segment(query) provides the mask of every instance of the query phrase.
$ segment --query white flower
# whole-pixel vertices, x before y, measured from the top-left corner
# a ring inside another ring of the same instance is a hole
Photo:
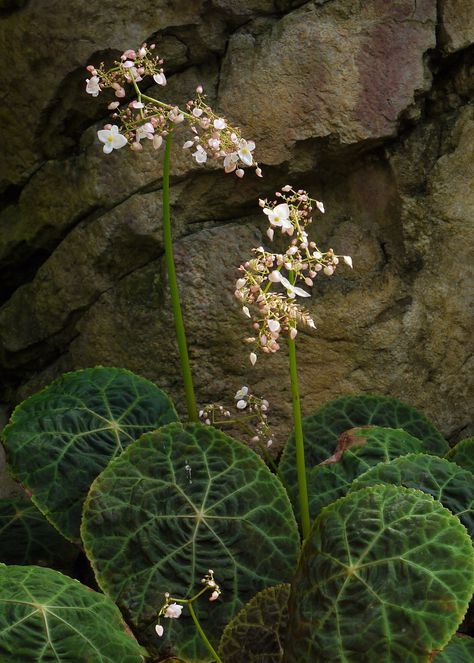
[[[135,100],[130,103],[131,108],[138,109],[144,108],[145,104],[144,106],[143,102],[139,102],[138,100]]]
[[[166,78],[163,72],[161,72],[153,75],[153,79],[158,85],[165,86],[167,82],[166,79]]]
[[[224,159],[224,164],[223,162],[225,172],[228,173],[233,172],[236,168],[238,161],[238,156],[236,152],[228,154],[227,154],[225,158]]]
[[[162,144],[163,140],[162,136],[158,134],[157,134],[153,136],[153,146],[155,150],[158,149],[159,149]]]
[[[194,146],[194,141],[190,140],[187,140],[183,145],[183,149],[188,149]]]
[[[161,637],[163,636],[164,630],[163,626],[159,624],[158,623],[155,627],[155,630],[158,636]]]
[[[116,101],[115,102],[111,102],[108,106],[108,109],[111,110],[115,110],[120,104],[120,102]]]
[[[249,356],[250,361],[253,367],[253,364],[254,366],[257,360],[257,355],[253,352],[251,352]]]
[[[203,149],[201,145],[197,145],[197,149],[196,150],[192,155],[197,163],[201,164],[206,162],[207,160],[207,152]]]
[[[274,283],[276,283],[280,282],[282,277],[280,272],[276,270],[274,270],[269,274],[268,279],[269,280]]]
[[[247,406],[247,402],[244,400],[242,399],[238,401],[236,405],[237,409],[242,410],[246,408]]]
[[[283,231],[289,229],[293,229],[292,223],[289,218],[290,214],[290,210],[287,203],[282,203],[276,206],[272,209],[270,208],[264,208],[263,211],[268,217],[269,221],[271,225],[281,227]]]
[[[346,255],[342,257],[344,261],[350,268],[353,268],[353,265],[351,256]]]
[[[243,306],[242,309],[243,313],[249,318],[251,318],[251,315],[249,310],[247,306]]]
[[[203,110],[195,107],[192,112],[193,116],[198,117],[199,117],[203,114]]]
[[[124,135],[119,133],[119,129],[117,125],[112,125],[110,129],[104,129],[97,132],[98,137],[101,142],[104,143],[103,151],[107,154],[111,153],[115,149],[119,149],[123,147],[127,144],[127,140]]]
[[[274,236],[274,231],[271,227],[267,229],[266,233],[270,240],[272,241]]]
[[[169,618],[176,619],[180,617],[182,612],[183,606],[176,603],[170,603],[166,608],[164,615],[165,618]]]
[[[276,332],[280,331],[280,324],[278,320],[274,319],[269,319],[268,322],[268,328],[269,328],[271,332]]]
[[[219,118],[213,121],[213,127],[219,130],[223,129],[226,127],[226,123],[225,119],[221,118]]]
[[[322,202],[318,201],[316,201],[316,205],[319,210],[323,213],[325,212],[324,204]]]
[[[291,191],[292,188],[291,185],[286,185],[282,187],[282,191],[284,192],[288,192]]]
[[[295,294],[302,297],[310,297],[310,293],[308,293],[300,288],[294,286],[284,277],[280,274],[280,281],[287,291],[288,297],[291,298],[295,298]]]
[[[97,97],[101,91],[100,85],[99,84],[100,80],[98,76],[93,76],[89,79],[86,79],[86,93],[90,94],[94,97]]]
[[[155,130],[151,122],[146,122],[146,123],[138,127],[136,131],[136,140],[139,141],[145,138],[152,140],[153,136]]]
[[[234,398],[236,399],[234,400],[240,400],[248,395],[248,388],[247,386],[243,386],[240,390],[237,391]]]
[[[252,165],[253,161],[253,157],[251,153],[255,148],[255,143],[252,141],[241,140],[239,146],[238,155],[243,163],[248,166]]]

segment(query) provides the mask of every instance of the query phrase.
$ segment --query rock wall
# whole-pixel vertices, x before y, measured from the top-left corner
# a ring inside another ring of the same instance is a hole
[[[28,0],[1,0],[0,5],[0,41],[9,78],[0,109],[3,158],[0,168],[3,205],[0,212],[0,346],[1,396],[8,407],[67,370],[99,364],[124,366],[156,381],[183,407],[176,347],[173,339],[162,255],[161,227],[160,154],[124,150],[105,157],[95,137],[106,116],[103,103],[84,94],[85,64],[110,58],[143,41],[155,41],[166,60],[169,85],[159,92],[166,99],[188,99],[202,82],[212,103],[242,128],[245,136],[255,140],[265,179],[247,175],[242,181],[211,166],[198,167],[176,147],[172,183],[176,257],[199,402],[229,401],[244,382],[270,400],[280,444],[289,430],[289,388],[285,352],[263,359],[251,370],[243,339],[248,333],[232,294],[238,265],[261,240],[266,224],[256,202],[289,181],[325,202],[327,212],[314,229],[320,244],[353,256],[354,267],[316,285],[310,305],[318,329],[298,336],[303,411],[307,413],[328,399],[347,393],[375,392],[397,396],[425,411],[452,441],[474,433],[471,411],[473,399],[472,296],[474,188],[474,3],[470,0],[319,0],[307,3],[288,0],[144,0],[139,9],[127,0]]]

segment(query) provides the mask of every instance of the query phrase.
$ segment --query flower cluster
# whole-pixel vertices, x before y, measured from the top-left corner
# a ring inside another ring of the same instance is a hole
[[[216,601],[222,592],[221,588],[214,579],[214,571],[210,568],[206,575],[202,578],[201,583],[204,587],[194,596],[190,599],[184,599],[172,598],[168,592],[164,593],[165,601],[158,614],[158,622],[155,626],[155,630],[158,636],[162,637],[164,632],[164,628],[160,622],[161,618],[178,619],[181,615],[184,604],[191,604],[198,598],[207,591],[211,591],[209,601]]]
[[[273,438],[268,421],[269,402],[265,399],[252,394],[249,390],[247,386],[243,386],[235,393],[234,402],[235,411],[233,416],[230,410],[225,408],[221,405],[209,404],[199,411],[199,417],[203,423],[219,428],[223,428],[228,425],[237,427],[244,431],[249,437],[250,442],[260,444],[264,442],[268,449],[273,443]]]
[[[91,77],[86,80],[86,92],[96,98],[104,89],[111,89],[119,100],[125,98],[127,86],[132,86],[134,99],[120,106],[121,101],[113,101],[107,106],[112,112],[113,123],[106,124],[98,133],[99,140],[104,144],[103,151],[109,153],[128,144],[134,151],[141,151],[147,140],[158,150],[162,144],[164,137],[182,123],[187,124],[190,130],[190,138],[184,142],[183,149],[190,149],[195,162],[201,165],[209,160],[220,161],[226,173],[234,172],[239,177],[244,177],[244,167],[254,166],[257,176],[263,176],[253,154],[255,142],[245,140],[237,127],[230,125],[226,119],[216,114],[206,102],[201,85],[196,88],[196,99],[188,101],[183,108],[165,103],[142,92],[138,84],[147,76],[151,76],[157,85],[163,86],[167,83],[162,60],[155,52],[155,43],[149,46],[145,43],[138,50],[127,49],[111,68],[106,68],[103,63],[97,68],[92,65],[86,67]]]
[[[209,569],[207,574],[202,578],[201,583],[207,588],[211,590],[211,594],[208,601],[215,601],[219,597],[222,592],[221,588],[216,582],[214,578],[214,571],[211,569]]]
[[[276,193],[276,199],[270,202],[261,199],[259,203],[270,224],[266,235],[273,241],[275,229],[280,229],[283,235],[287,234],[291,238],[289,248],[283,253],[274,253],[266,251],[262,246],[253,250],[254,257],[239,268],[241,275],[236,283],[235,295],[242,305],[242,312],[252,320],[254,335],[245,340],[267,354],[280,350],[279,339],[282,332],[286,332],[293,340],[296,336],[298,322],[314,328],[314,322],[308,312],[296,301],[296,297],[310,297],[310,292],[296,284],[312,287],[314,280],[321,274],[328,277],[333,275],[341,259],[352,268],[352,260],[350,256],[337,256],[331,248],[326,252],[322,252],[313,241],[309,239],[306,228],[312,221],[313,206],[324,214],[324,207],[321,202],[310,198],[304,190],[294,190],[289,184]],[[249,356],[252,366],[257,362],[257,353],[253,350]],[[277,292],[273,287],[280,287]]]

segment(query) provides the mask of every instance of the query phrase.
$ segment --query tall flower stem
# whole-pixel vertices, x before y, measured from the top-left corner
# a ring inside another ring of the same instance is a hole
[[[162,179],[163,219],[163,233],[165,256],[172,307],[181,368],[184,386],[189,421],[198,421],[198,416],[188,352],[184,323],[182,313],[173,252],[170,207],[170,189],[169,182],[171,158],[172,134],[170,131],[166,137]]]
[[[305,463],[303,431],[298,380],[296,353],[296,341],[289,336],[288,341],[289,364],[291,385],[292,403],[292,411],[294,426],[296,457],[296,463],[298,487],[298,494],[300,518],[303,540],[307,539],[310,529],[310,519],[306,472]],[[290,275],[290,281],[294,284],[294,275]]]
[[[203,641],[206,647],[217,663],[222,663],[221,659],[216,652],[205,634],[198,620],[191,601],[190,603],[189,601],[188,606],[192,618],[201,638]]]

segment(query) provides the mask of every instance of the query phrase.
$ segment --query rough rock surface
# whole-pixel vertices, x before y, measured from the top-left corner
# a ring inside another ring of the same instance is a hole
[[[474,195],[474,46],[474,12],[471,0],[318,0],[306,3],[280,0],[145,2],[139,12],[127,1],[34,0],[1,5],[0,44],[15,65],[14,82],[4,92],[0,123],[1,143],[7,146],[0,172],[3,202],[0,212],[0,394],[8,408],[66,370],[99,364],[125,366],[156,381],[183,406],[162,253],[161,226],[160,156],[150,151],[138,155],[126,150],[105,157],[95,139],[95,130],[105,119],[104,102],[84,95],[84,67],[146,40],[156,40],[168,62],[169,85],[161,92],[165,99],[187,99],[202,81],[212,101],[255,141],[265,176],[261,181],[249,174],[241,181],[212,167],[198,168],[175,142],[172,187],[176,259],[199,402],[231,402],[236,389],[246,383],[271,401],[280,444],[290,427],[289,387],[285,353],[263,358],[251,370],[244,338],[250,333],[232,294],[238,266],[262,240],[266,224],[256,201],[288,182],[306,188],[325,203],[327,212],[313,228],[321,245],[353,255],[354,267],[316,284],[310,305],[319,329],[300,333],[298,346],[303,411],[308,413],[327,399],[346,393],[375,392],[397,396],[422,409],[452,441],[473,433],[472,275]]]

